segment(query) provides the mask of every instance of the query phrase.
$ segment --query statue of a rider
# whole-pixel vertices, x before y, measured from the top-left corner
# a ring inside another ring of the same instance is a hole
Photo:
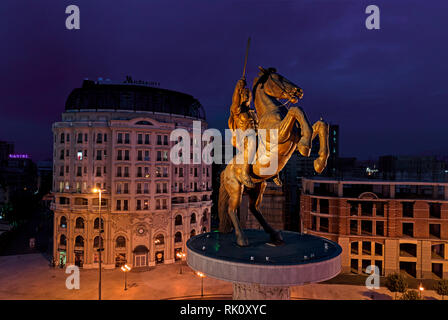
[[[229,127],[233,132],[232,143],[239,151],[244,158],[244,163],[240,163],[234,164],[234,168],[236,175],[242,184],[249,188],[253,188],[255,186],[250,176],[250,166],[253,162],[256,151],[256,139],[258,124],[258,120],[255,111],[250,108],[250,103],[252,98],[250,90],[246,87],[246,83],[245,79],[240,79],[237,83],[232,98],[232,103],[230,109],[230,116],[228,122]],[[281,182],[277,174],[277,176],[273,178],[275,183],[280,186]]]

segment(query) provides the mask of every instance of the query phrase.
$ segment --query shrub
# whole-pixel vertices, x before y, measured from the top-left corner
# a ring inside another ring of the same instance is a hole
[[[394,299],[396,299],[396,293],[398,292],[403,293],[407,291],[408,285],[407,281],[404,275],[398,273],[394,273],[389,275],[386,277],[386,282],[385,284],[389,291],[393,292],[394,294]]]

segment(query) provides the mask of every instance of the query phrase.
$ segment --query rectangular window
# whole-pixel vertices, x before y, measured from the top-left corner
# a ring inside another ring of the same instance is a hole
[[[329,219],[327,218],[320,217],[320,227],[319,231],[322,232],[329,232]]]
[[[150,161],[150,152],[149,150],[145,150],[145,151],[144,155],[145,153],[144,160],[145,161]]]
[[[143,159],[143,157],[142,150],[138,150],[137,160],[140,161],[144,160]]]
[[[81,144],[83,140],[83,136],[82,133],[78,133],[77,139],[77,143],[80,144]]]
[[[384,228],[384,221],[376,221],[376,235],[379,236],[383,236],[385,235]]]
[[[80,177],[82,176],[82,167],[77,167],[77,176]]]
[[[98,133],[97,136],[97,141],[96,142],[97,144],[101,144],[103,139],[102,140],[103,137],[101,133]]]
[[[381,203],[375,203],[376,209],[376,216],[384,216],[384,203],[379,202]]]
[[[124,211],[128,211],[128,200],[124,200],[123,203],[123,209]]]
[[[125,135],[125,144],[130,144],[130,135],[131,134],[127,133]]]
[[[101,177],[101,167],[96,167],[96,177]]]
[[[144,167],[144,177],[146,178],[150,178],[150,168],[148,167]]]
[[[124,194],[128,194],[129,192],[129,184],[128,183],[124,183],[124,192],[123,190]]]
[[[139,144],[143,144],[143,134],[138,134],[137,137],[137,143]]]
[[[372,225],[372,221],[366,220],[362,220],[361,223],[361,234],[364,235],[372,235],[373,230]]]
[[[117,144],[122,144],[123,142],[123,135],[122,133],[118,133],[117,136]]]
[[[142,184],[141,183],[137,183],[137,194],[141,194],[142,192]]]
[[[356,220],[350,220],[350,234],[353,235],[357,235],[358,233],[358,221]]]
[[[162,199],[162,209],[167,209],[167,199]]]
[[[362,254],[365,255],[371,255],[371,242],[369,241],[362,241]]]
[[[136,210],[141,210],[141,200],[137,200]]]
[[[129,167],[124,167],[124,177],[129,177],[130,176],[129,171]]]
[[[142,171],[142,167],[137,167],[137,177],[142,177],[143,175]]]
[[[168,145],[168,136],[164,135],[163,137],[164,141],[163,139],[164,142],[163,143],[164,145]]]
[[[149,184],[148,183],[144,183],[144,193],[147,194],[149,193]]]
[[[162,152],[161,151],[157,151],[157,161],[162,161]]]
[[[156,199],[156,209],[159,210],[161,209],[160,199]]]
[[[414,203],[412,202],[403,202],[402,205],[402,216],[405,217],[411,217],[411,219],[414,215]]]
[[[356,255],[360,254],[359,253],[359,249],[358,242],[352,242],[351,245],[351,254]]]
[[[121,211],[121,200],[117,200],[116,203],[116,209],[117,211]]]
[[[414,237],[413,228],[413,223],[402,223],[402,234],[410,237]]]
[[[124,160],[129,161],[130,159],[130,155],[129,157],[130,151],[129,150],[125,150],[125,156]]]
[[[157,135],[157,145],[162,145],[162,136],[161,135]]]
[[[441,204],[439,203],[430,203],[429,206],[429,212],[430,218],[434,218],[439,219],[441,218]]]
[[[122,177],[122,167],[117,167],[117,172],[116,177]]]
[[[430,237],[440,239],[440,229],[441,225],[439,224],[429,224],[429,231]]]
[[[118,150],[117,153],[117,160],[121,160],[119,161],[123,160],[123,152],[122,150]]]
[[[145,144],[148,144],[146,145],[150,144],[150,135],[149,134],[145,134]]]
[[[149,210],[149,200],[145,199],[143,202],[143,210]]]
[[[96,160],[102,160],[102,150],[97,150]]]

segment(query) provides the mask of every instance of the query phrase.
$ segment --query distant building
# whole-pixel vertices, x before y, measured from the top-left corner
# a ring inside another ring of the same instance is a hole
[[[260,208],[259,208],[265,219],[272,227],[278,230],[284,230],[286,227],[286,219],[285,196],[282,190],[282,187],[276,186],[273,182],[269,182],[264,193]],[[262,229],[262,228],[254,216],[249,210],[249,199],[247,195],[243,195],[242,202],[239,209],[240,215],[241,226],[246,229]]]
[[[53,124],[54,144],[53,176],[54,210],[54,255],[57,263],[75,264],[87,268],[98,268],[100,242],[104,250],[102,258],[104,268],[113,268],[126,263],[135,267],[153,266],[159,263],[172,263],[178,259],[177,253],[185,251],[185,243],[192,235],[210,231],[211,189],[211,166],[203,164],[175,165],[170,161],[170,150],[173,143],[169,138],[173,129],[183,128],[192,133],[193,121],[201,121],[203,130],[207,127],[203,108],[197,100],[186,94],[142,85],[130,84],[95,83],[91,81],[84,81],[82,88],[74,89],[67,99],[62,120]],[[98,194],[92,192],[93,187],[103,189],[101,205]],[[196,158],[201,155],[190,153],[187,157]],[[104,225],[104,234],[100,235],[100,225]],[[98,218],[101,209],[102,221]]]
[[[300,192],[302,177],[327,176],[333,177],[339,175],[339,125],[330,125],[328,142],[330,154],[328,159],[327,166],[320,175],[315,172],[314,165],[314,160],[318,157],[318,153],[320,145],[318,136],[314,140],[310,157],[304,157],[297,152],[293,154],[281,172],[281,178],[283,182],[283,188],[285,203],[285,229],[293,231],[298,231],[298,227],[300,219],[299,201],[300,197]]]
[[[448,165],[446,161],[433,156],[381,156],[379,159],[379,173],[382,179],[393,180],[403,180],[426,181],[448,181]]]
[[[341,258],[343,272],[364,273],[368,265],[377,265],[382,275],[400,271],[416,278],[448,279],[448,183],[430,182],[414,182],[351,180],[346,181],[304,178],[302,182],[303,188],[300,201],[303,232],[325,237],[340,244],[343,250]]]

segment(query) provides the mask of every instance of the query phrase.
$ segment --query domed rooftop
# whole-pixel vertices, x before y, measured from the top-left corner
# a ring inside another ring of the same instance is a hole
[[[127,111],[142,111],[157,112],[187,116],[205,120],[205,112],[202,106],[197,99],[190,95],[165,89],[141,85],[129,84],[107,84],[96,82],[89,80],[84,80],[81,88],[77,88],[72,91],[68,97],[65,106],[65,111],[76,110],[94,110],[99,111],[104,110]]]

